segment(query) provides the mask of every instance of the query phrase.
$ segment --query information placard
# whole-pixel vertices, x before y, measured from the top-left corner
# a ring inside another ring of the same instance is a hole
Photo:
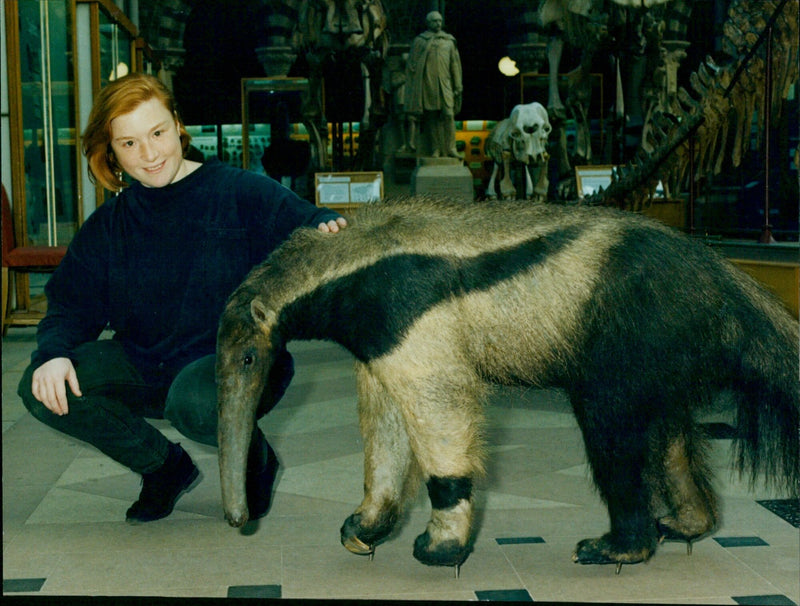
[[[575,169],[577,194],[580,199],[598,192],[601,188],[606,190],[612,181],[614,168],[614,165],[589,165],[585,166],[576,166]]]
[[[384,192],[383,174],[380,170],[376,172],[347,172],[315,173],[315,182],[316,202],[317,206],[324,206],[337,209],[353,209],[362,204],[382,200]]]

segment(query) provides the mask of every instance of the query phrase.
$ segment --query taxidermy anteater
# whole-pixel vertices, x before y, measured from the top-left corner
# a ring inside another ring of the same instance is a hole
[[[426,482],[433,510],[426,531],[415,540],[414,557],[426,564],[460,566],[472,549],[473,481],[483,468],[482,406],[489,383],[562,387],[568,394],[580,427],[595,483],[610,512],[610,532],[578,543],[573,559],[584,564],[628,564],[648,560],[661,538],[691,542],[714,531],[719,518],[696,417],[721,389],[735,392],[738,466],[795,495],[798,488],[798,324],[782,305],[724,259],[672,229],[631,213],[607,209],[533,204],[529,202],[468,203],[411,199],[369,205],[358,211],[348,228],[336,235],[301,229],[249,275],[232,295],[221,319],[218,337],[219,448],[224,515],[234,527],[246,523],[245,467],[254,418],[275,353],[292,339],[328,339],[343,345],[356,357],[359,419],[365,443],[365,495],[362,503],[341,527],[341,542],[352,552],[370,555],[398,521],[403,497],[417,476]]]

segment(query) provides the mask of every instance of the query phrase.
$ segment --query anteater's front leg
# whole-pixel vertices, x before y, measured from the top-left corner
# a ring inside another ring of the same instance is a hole
[[[364,498],[361,504],[345,522],[341,529],[341,542],[351,552],[363,555],[372,554],[376,545],[388,536],[398,520],[404,491],[414,468],[414,463],[404,418],[398,407],[386,391],[383,385],[369,370],[365,364],[357,363],[356,367],[360,429],[365,443],[365,463]]]
[[[392,392],[405,417],[411,447],[426,484],[432,507],[431,517],[424,533],[416,538],[413,556],[426,565],[459,567],[467,558],[472,549],[473,481],[483,470],[481,397],[484,385],[465,368],[448,368],[443,360],[438,364],[432,364],[419,376],[404,376],[392,382]]]

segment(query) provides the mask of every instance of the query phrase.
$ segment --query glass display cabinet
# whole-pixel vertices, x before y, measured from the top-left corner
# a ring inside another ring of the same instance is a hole
[[[270,144],[273,127],[278,122],[286,121],[286,124],[280,124],[296,131],[304,123],[303,106],[309,90],[309,82],[306,78],[269,77],[265,78],[242,78],[242,87],[241,166],[248,170],[261,171],[260,164],[263,148]],[[267,138],[258,137],[258,129],[267,126]],[[252,137],[255,131],[256,137]]]
[[[78,49],[76,64],[80,86],[78,92],[78,122],[80,133],[85,128],[95,95],[103,87],[111,81],[132,72],[142,71],[151,74],[154,65],[148,45],[139,37],[137,28],[111,0],[73,0],[75,4],[76,20],[76,38],[83,42]],[[109,193],[89,180],[88,166],[84,157],[79,154],[77,159],[81,185],[82,209],[85,217],[105,200]]]
[[[5,2],[9,90],[10,133],[12,164],[13,207],[17,239],[27,244],[52,246],[69,243],[81,220],[78,198],[76,122],[77,118],[76,94],[74,4],[65,0],[53,1],[20,0]]]
[[[67,245],[85,217],[104,201],[104,193],[89,181],[85,160],[80,152],[80,133],[85,126],[95,93],[106,83],[131,71],[152,71],[155,65],[148,46],[139,38],[137,29],[111,0],[4,0],[8,65],[9,110],[13,203],[15,231],[20,242],[35,245]]]
[[[80,134],[85,127],[95,94],[106,83],[131,71],[151,71],[155,66],[148,47],[138,36],[138,30],[111,0],[3,0],[7,60],[11,194],[15,236],[19,245],[68,245],[85,217],[104,201],[105,192],[90,182],[85,159],[80,150]],[[26,292],[29,287],[25,275],[17,284],[17,292]]]

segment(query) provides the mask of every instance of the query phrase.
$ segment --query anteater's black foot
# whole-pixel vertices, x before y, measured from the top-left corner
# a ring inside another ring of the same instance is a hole
[[[579,542],[573,555],[573,561],[582,564],[616,564],[616,571],[618,575],[623,564],[634,564],[646,561],[655,553],[655,546],[646,541],[643,545],[641,540],[634,539],[620,540],[609,533],[600,538],[583,540]]]
[[[387,512],[375,526],[367,527],[362,524],[362,514],[354,513],[346,519],[340,531],[341,544],[350,552],[359,555],[368,555],[371,561],[374,557],[375,546],[390,534],[397,521],[397,515],[393,512]]]
[[[468,557],[472,550],[472,545],[468,544],[464,545],[454,540],[449,540],[433,545],[429,534],[427,531],[417,537],[414,545],[413,556],[422,563],[431,566],[454,566],[455,577],[459,578],[461,565]]]
[[[693,543],[710,534],[716,529],[716,525],[710,516],[703,515],[693,518],[669,516],[665,516],[657,520],[656,524],[660,543],[666,541],[672,541],[685,542],[687,545],[687,555],[691,555]]]

